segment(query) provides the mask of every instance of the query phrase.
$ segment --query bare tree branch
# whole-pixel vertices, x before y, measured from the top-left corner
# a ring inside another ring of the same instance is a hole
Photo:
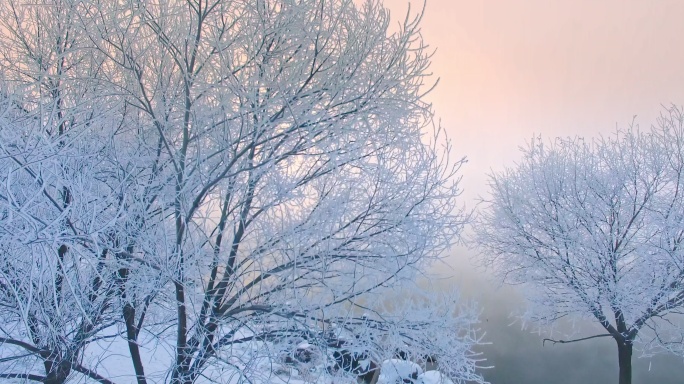
[[[545,337],[542,341],[543,346],[546,341],[552,342],[555,346],[556,343],[561,343],[561,344],[577,342],[596,338],[607,337],[614,337],[613,335],[609,334],[599,334],[601,335],[596,335],[577,339],[569,340],[557,340],[546,338]]]

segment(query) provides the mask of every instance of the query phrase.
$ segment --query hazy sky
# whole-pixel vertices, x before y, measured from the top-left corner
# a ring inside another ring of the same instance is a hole
[[[518,147],[537,133],[547,137],[574,135],[594,136],[600,132],[609,133],[617,124],[626,125],[635,114],[640,125],[650,125],[659,112],[661,104],[684,105],[684,1],[678,0],[485,0],[427,0],[422,29],[425,41],[437,50],[433,60],[433,73],[441,78],[439,86],[430,96],[438,116],[451,136],[457,154],[467,155],[470,161],[465,173],[466,199],[484,193],[485,171],[512,161],[518,156]],[[394,20],[403,19],[408,0],[385,0]],[[413,0],[412,9],[419,10],[424,2]]]
[[[429,97],[453,143],[455,156],[467,155],[469,162],[463,172],[464,202],[472,207],[473,198],[486,193],[486,173],[515,161],[519,155],[518,149],[536,133],[546,137],[608,134],[617,127],[630,124],[634,115],[640,126],[650,126],[662,109],[661,104],[684,105],[684,0],[427,0],[422,30],[425,41],[436,49],[432,69],[441,79],[438,87]],[[486,378],[494,384],[592,383],[617,381],[617,353],[614,343],[605,338],[590,342],[542,348],[541,337],[520,330],[520,326],[509,327],[509,314],[524,305],[513,289],[494,289],[483,274],[466,265],[466,251],[454,250],[455,275],[467,297],[477,299],[483,307],[482,326],[492,344],[483,348],[484,357],[497,368],[486,372]],[[635,361],[634,383],[680,384],[684,373],[683,359],[673,356],[663,356],[653,359]],[[396,21],[405,15],[407,0],[384,0]],[[412,9],[419,10],[423,0],[412,2]]]

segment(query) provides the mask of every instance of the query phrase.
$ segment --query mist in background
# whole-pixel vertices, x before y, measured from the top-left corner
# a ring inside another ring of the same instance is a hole
[[[484,341],[491,343],[477,348],[485,360],[482,365],[494,367],[482,370],[483,377],[493,384],[537,384],[618,383],[617,348],[612,338],[600,338],[567,344],[541,343],[545,337],[550,337],[548,333],[539,334],[534,324],[522,324],[518,316],[525,308],[525,301],[518,289],[507,285],[502,286],[484,271],[471,265],[468,250],[457,249],[452,260],[453,276],[449,281],[459,286],[465,300],[475,300],[482,310],[480,328],[485,332]],[[633,383],[684,384],[684,358],[671,354],[658,354],[652,357],[642,357],[637,344],[633,360]],[[582,337],[606,333],[596,322],[574,324],[560,324],[552,336],[556,339],[566,339],[566,333],[574,333],[571,338]]]
[[[421,30],[426,42],[436,49],[432,69],[440,84],[428,97],[453,144],[452,157],[468,156],[469,162],[463,169],[463,203],[472,210],[478,197],[487,197],[487,173],[512,166],[519,156],[519,147],[526,144],[535,134],[547,139],[577,135],[589,138],[607,134],[633,123],[646,128],[653,124],[665,105],[684,106],[684,0],[586,0],[564,1],[532,0],[503,1],[497,0],[427,0]],[[477,301],[482,308],[482,328],[491,344],[480,347],[487,364],[495,367],[483,371],[485,378],[494,384],[617,383],[617,350],[611,338],[596,339],[570,344],[542,345],[543,336],[533,333],[531,326],[524,330],[512,315],[524,309],[525,303],[517,289],[509,286],[499,287],[486,272],[473,266],[474,252],[460,248],[452,250],[450,283],[459,285],[466,299]],[[633,383],[684,383],[684,360],[680,357],[662,354],[651,358],[638,358],[639,352],[635,351]],[[407,9],[407,0],[384,0],[395,21],[403,20]],[[579,329],[582,335],[601,333],[594,324],[582,324]],[[410,7],[414,13],[422,9],[423,1],[413,0]]]

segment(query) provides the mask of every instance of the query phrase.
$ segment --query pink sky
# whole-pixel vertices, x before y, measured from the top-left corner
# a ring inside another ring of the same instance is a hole
[[[650,127],[662,109],[660,104],[684,106],[684,0],[428,0],[422,26],[425,41],[437,49],[432,69],[441,79],[439,86],[429,97],[454,145],[454,156],[468,155],[469,161],[463,172],[464,202],[472,209],[475,197],[486,194],[486,172],[511,164],[520,156],[517,148],[537,133],[547,138],[580,135],[588,137],[611,133],[616,127],[629,124],[635,114],[641,127]],[[457,247],[448,262],[455,268],[446,274],[456,278],[443,284],[457,284],[466,298],[475,299],[482,307],[483,329],[487,331],[486,340],[495,343],[483,348],[487,363],[498,367],[486,373],[493,382],[549,383],[562,376],[566,382],[582,382],[581,372],[590,372],[584,378],[612,378],[617,369],[613,343],[603,341],[560,348],[543,348],[538,335],[521,330],[519,325],[507,327],[512,321],[507,315],[525,307],[516,288],[497,289],[497,284],[489,281],[485,272],[471,266],[473,252]],[[681,357],[665,356],[647,360],[635,359],[635,381],[678,383],[682,375]],[[403,19],[408,0],[385,0],[394,20]],[[424,2],[413,0],[414,9],[419,9]]]
[[[580,134],[587,137],[610,132],[618,124],[624,126],[636,115],[641,126],[649,126],[659,113],[661,104],[684,104],[684,0],[572,0],[428,0],[422,29],[425,41],[437,50],[431,70],[441,78],[438,88],[429,96],[455,147],[454,155],[468,155],[469,163],[464,172],[465,199],[469,200],[485,192],[485,173],[491,168],[497,169],[518,157],[518,147],[537,133],[547,138]],[[403,19],[408,0],[385,0],[394,20]],[[412,9],[418,10],[423,2],[413,0]]]

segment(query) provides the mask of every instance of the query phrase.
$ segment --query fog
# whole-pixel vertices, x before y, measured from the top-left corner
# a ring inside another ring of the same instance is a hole
[[[424,39],[435,52],[431,69],[440,84],[427,98],[433,104],[437,117],[452,140],[454,156],[468,155],[469,163],[464,169],[464,202],[472,206],[473,199],[486,193],[486,172],[512,163],[518,156],[518,148],[536,134],[546,137],[582,135],[588,137],[609,133],[632,122],[649,126],[660,113],[663,105],[684,105],[684,52],[682,48],[684,2],[674,0],[642,1],[638,0],[568,1],[527,0],[510,1],[488,0],[427,0],[421,29]],[[390,9],[393,20],[403,20],[409,0],[382,0]],[[421,9],[424,0],[412,0],[412,13]]]
[[[485,360],[481,365],[493,367],[481,370],[484,378],[493,384],[537,384],[616,383],[618,378],[617,349],[612,338],[601,338],[566,344],[541,343],[548,333],[539,334],[531,324],[527,324],[524,330],[517,315],[526,308],[524,298],[516,288],[499,284],[480,268],[472,266],[473,253],[465,249],[456,249],[452,258],[451,282],[460,285],[464,300],[475,300],[482,310],[480,327],[484,335],[483,341],[490,343],[477,348]],[[681,384],[684,376],[684,359],[675,355],[659,354],[652,357],[639,357],[643,354],[635,349],[633,363],[633,383]],[[564,332],[577,332],[576,337],[581,337],[605,333],[596,324],[587,322],[577,325],[574,329],[567,323],[553,335],[557,339],[563,339]]]
[[[463,204],[472,209],[478,197],[487,195],[486,173],[515,163],[519,148],[534,135],[596,137],[632,123],[648,127],[660,113],[663,105],[684,105],[684,51],[682,47],[684,2],[674,0],[644,1],[638,0],[572,1],[524,0],[506,2],[498,0],[427,0],[422,31],[426,42],[435,49],[432,70],[440,80],[438,87],[428,97],[453,144],[453,157],[467,155],[469,162],[463,170]],[[531,327],[523,330],[511,315],[524,309],[525,303],[515,287],[500,287],[490,279],[487,272],[472,266],[474,256],[472,250],[454,249],[450,258],[452,269],[450,283],[460,285],[466,299],[478,301],[482,309],[482,330],[487,333],[484,339],[492,344],[480,347],[486,365],[495,366],[483,371],[485,378],[495,384],[522,383],[617,383],[617,351],[611,338],[595,339],[572,344],[542,345],[543,336],[532,333]],[[665,355],[641,359],[635,350],[634,383],[681,383],[684,376],[684,361],[680,357]],[[384,0],[395,20],[403,19],[407,8],[407,0]],[[580,331],[585,336],[597,330],[594,324],[582,324]],[[423,0],[412,2],[412,10],[421,9]]]

